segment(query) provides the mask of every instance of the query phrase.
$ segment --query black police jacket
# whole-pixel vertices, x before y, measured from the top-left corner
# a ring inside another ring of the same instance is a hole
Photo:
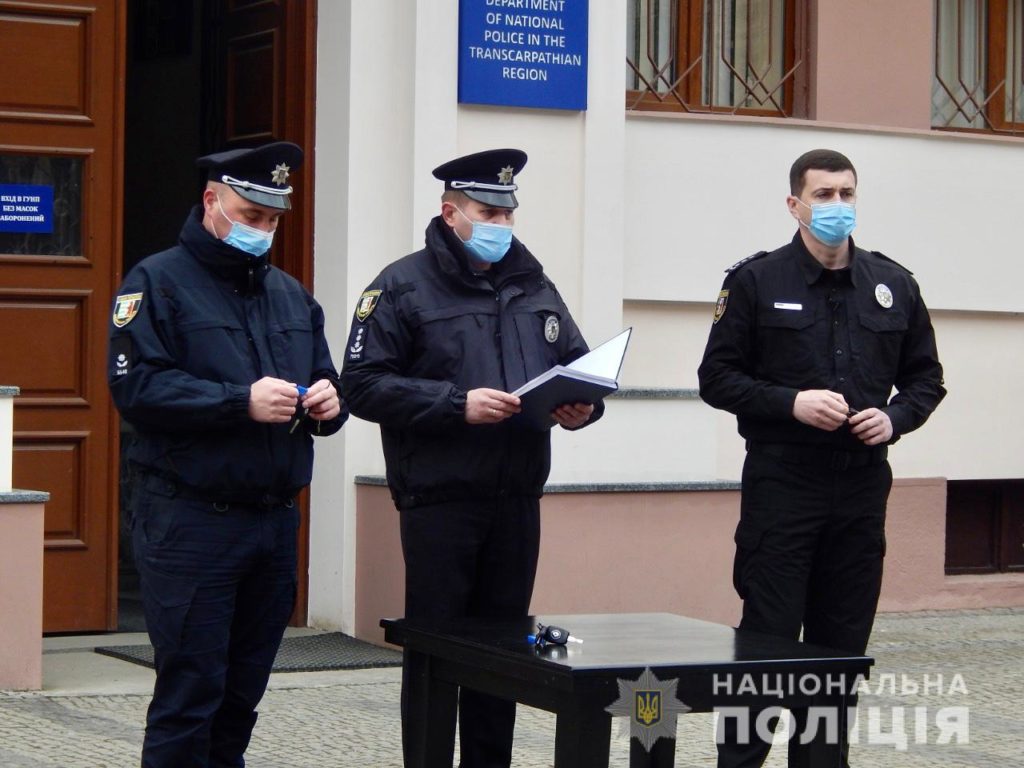
[[[214,500],[257,501],[267,494],[289,498],[310,482],[313,462],[312,435],[329,435],[341,428],[348,412],[327,423],[305,418],[293,433],[290,424],[257,423],[248,416],[250,385],[266,375],[306,385],[325,378],[337,384],[338,378],[324,334],[324,317],[321,307],[295,279],[261,259],[255,259],[212,236],[202,226],[202,210],[197,206],[186,220],[177,246],[142,260],[126,277],[115,303],[110,335],[109,384],[116,407],[137,432],[127,456],[135,467],[183,486],[182,491]]]
[[[438,216],[427,227],[425,248],[390,265],[374,280],[357,304],[342,372],[342,382],[352,414],[380,424],[389,486],[398,508],[460,500],[492,499],[507,495],[539,497],[550,470],[550,433],[528,429],[513,418],[495,425],[468,425],[464,417],[467,391],[483,387],[509,392],[555,365],[571,362],[589,350],[561,297],[531,253],[516,239],[503,259],[482,276],[469,272],[465,248]],[[600,417],[604,407],[599,402],[588,424]]]
[[[881,254],[857,248],[850,239],[851,261],[848,269],[827,270],[808,252],[798,232],[791,243],[773,252],[758,254],[731,267],[722,287],[704,356],[698,372],[701,397],[709,404],[736,414],[740,434],[750,440],[828,445],[839,449],[864,448],[846,425],[831,433],[798,422],[793,415],[794,400],[800,390],[825,389],[841,393],[850,406],[860,411],[875,406],[888,414],[894,428],[893,440],[922,425],[945,395],[932,324],[917,284],[909,271]]]

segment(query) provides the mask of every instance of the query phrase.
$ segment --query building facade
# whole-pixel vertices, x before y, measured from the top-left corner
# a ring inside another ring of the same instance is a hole
[[[739,616],[730,571],[743,447],[732,419],[696,398],[696,373],[725,267],[748,255],[786,243],[795,229],[785,207],[790,163],[807,148],[830,147],[849,155],[859,170],[857,245],[881,251],[915,272],[933,317],[949,395],[922,430],[902,438],[890,453],[896,482],[890,504],[884,610],[1024,604],[1024,450],[1024,420],[1019,411],[1024,265],[1014,254],[1024,152],[1021,58],[1023,15],[1020,0],[967,3],[932,0],[840,2],[828,0],[605,0],[589,2],[586,110],[459,104],[459,0],[269,2],[222,4],[225,17],[269,5],[279,26],[261,79],[277,107],[244,112],[248,91],[193,130],[176,130],[177,157],[195,157],[218,124],[224,141],[285,137],[312,148],[296,203],[300,210],[277,258],[312,286],[328,317],[328,335],[340,365],[350,319],[360,292],[387,263],[419,247],[442,192],[429,170],[453,156],[493,147],[521,147],[531,158],[521,177],[515,233],[542,261],[592,345],[633,326],[620,395],[609,400],[606,418],[589,430],[555,433],[550,492],[544,497],[541,566],[533,607],[537,612],[669,611],[729,622]],[[145,192],[142,169],[169,146],[166,122],[150,117],[174,99],[177,113],[207,112],[218,81],[210,70],[211,32],[220,22],[191,7],[189,23],[149,23],[139,4],[105,0],[84,24],[109,15],[110,72],[127,76],[127,98],[112,79],[110,118],[90,141],[107,142],[113,187],[133,189],[90,226],[94,233],[107,227],[110,264],[89,261],[100,275],[92,288],[98,300],[70,304],[98,317],[82,377],[102,362],[104,299],[157,233],[139,232],[131,204],[170,207],[165,189]],[[381,480],[385,470],[376,426],[352,419],[339,437],[319,443],[306,530],[308,593],[301,621],[375,638],[378,618],[401,613],[402,578],[396,514]],[[15,475],[32,448],[68,444],[69,465],[81,474],[92,451],[108,457],[116,435],[59,440],[62,410],[48,422],[39,414],[50,394],[26,366],[5,363],[0,379],[23,390],[15,418]],[[55,278],[24,274],[25,257],[0,257],[8,315],[24,325],[28,304]],[[2,1],[0,5],[0,42],[23,34],[9,19],[45,19],[47,5]],[[228,74],[261,60],[261,37],[240,33],[226,58]],[[0,155],[39,154],[40,139],[4,131]],[[7,102],[0,124],[17,128],[50,107]],[[116,477],[88,475],[109,490],[96,514],[116,531]],[[106,589],[116,586],[115,536],[106,531]],[[187,178],[175,187],[174,222],[195,190]],[[140,55],[139,35],[173,52],[155,59]],[[200,89],[180,89],[173,71],[191,67]],[[557,4],[540,3],[530,13],[557,17]],[[41,485],[46,473],[26,470],[24,484]],[[105,397],[94,383],[83,400]],[[86,519],[70,504],[68,520]]]

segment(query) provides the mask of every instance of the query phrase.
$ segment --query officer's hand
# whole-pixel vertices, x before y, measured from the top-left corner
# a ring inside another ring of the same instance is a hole
[[[329,380],[321,379],[310,386],[306,395],[301,398],[301,406],[308,410],[308,414],[311,418],[321,421],[328,421],[338,416],[341,411],[341,405],[337,390]]]
[[[799,421],[810,426],[827,431],[834,431],[846,422],[849,407],[841,394],[826,390],[806,390],[798,393],[793,406],[793,415]]]
[[[498,423],[520,412],[520,401],[518,397],[498,390],[486,388],[479,388],[468,391],[465,409],[465,419],[468,424],[493,424]]]
[[[594,405],[581,403],[561,405],[551,415],[560,426],[567,429],[573,429],[581,427],[588,421],[594,410]]]
[[[248,410],[250,418],[257,422],[272,423],[281,423],[289,421],[293,417],[298,401],[298,392],[295,384],[271,377],[264,377],[251,385],[249,406]]]
[[[886,444],[892,438],[893,432],[892,424],[888,414],[876,408],[869,408],[854,415],[849,418],[852,433],[866,445],[871,446]]]

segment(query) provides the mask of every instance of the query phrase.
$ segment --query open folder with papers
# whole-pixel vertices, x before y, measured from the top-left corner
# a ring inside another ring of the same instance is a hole
[[[521,401],[521,413],[514,418],[526,425],[539,430],[549,429],[556,423],[550,414],[563,404],[595,403],[619,388],[617,382],[632,329],[628,328],[619,334],[566,366],[557,365],[528,382],[513,392]]]

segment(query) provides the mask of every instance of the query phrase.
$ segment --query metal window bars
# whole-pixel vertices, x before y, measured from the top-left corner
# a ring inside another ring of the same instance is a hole
[[[793,116],[797,78],[804,65],[804,23],[807,0],[631,0],[627,21],[628,47],[626,66],[627,109],[642,109]]]
[[[934,128],[1024,135],[1024,0],[935,0],[935,74],[932,91],[932,124]]]

